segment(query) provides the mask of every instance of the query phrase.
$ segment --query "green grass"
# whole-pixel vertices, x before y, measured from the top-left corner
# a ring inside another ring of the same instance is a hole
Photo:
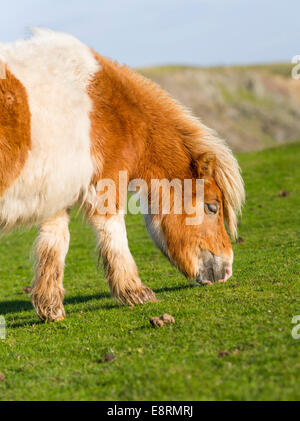
[[[40,324],[31,306],[28,295],[21,294],[23,286],[29,285],[32,274],[30,254],[36,231],[12,233],[2,238],[0,248],[0,314],[5,316],[7,323],[7,339],[0,342],[0,371],[7,377],[0,384],[0,400],[242,400],[283,400],[300,399],[300,342],[291,337],[292,317],[300,313],[300,226],[300,143],[283,147],[239,156],[246,184],[247,200],[239,233],[245,243],[235,244],[234,276],[226,283],[207,287],[190,287],[186,281],[165,259],[149,240],[140,216],[127,216],[129,241],[143,281],[156,291],[159,302],[133,308],[118,307],[111,298],[101,270],[97,273],[93,231],[74,213],[71,224],[71,243],[66,265],[65,278],[67,320],[55,324]],[[171,313],[176,319],[175,325],[153,330],[149,324],[149,317],[164,313]],[[103,355],[112,351],[116,360],[102,363]],[[277,196],[282,188],[292,193],[283,199]]]

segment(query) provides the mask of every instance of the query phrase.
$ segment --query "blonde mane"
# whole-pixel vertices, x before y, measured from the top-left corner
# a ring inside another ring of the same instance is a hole
[[[237,233],[237,217],[241,212],[245,197],[244,183],[241,174],[241,170],[238,163],[226,141],[218,137],[217,133],[212,129],[206,126],[197,118],[183,105],[172,97],[158,85],[151,80],[135,73],[133,75],[131,70],[123,66],[122,69],[131,78],[133,77],[136,83],[142,88],[141,92],[147,92],[147,96],[152,99],[153,103],[158,104],[157,108],[162,110],[165,115],[169,116],[170,120],[176,127],[180,134],[180,138],[189,155],[196,161],[202,153],[213,153],[216,157],[216,163],[215,180],[222,192],[224,201],[224,211],[225,219],[232,237],[236,239]]]
[[[241,212],[242,206],[245,200],[244,182],[241,176],[241,170],[238,163],[231,150],[225,141],[217,136],[216,132],[203,124],[192,116],[186,111],[188,117],[194,124],[194,128],[198,126],[198,135],[193,134],[193,136],[185,136],[184,141],[185,147],[189,150],[195,160],[200,155],[204,153],[213,153],[216,157],[216,164],[215,179],[222,192],[224,200],[224,211],[225,219],[231,234],[235,239],[237,235],[237,217]]]
[[[224,200],[224,210],[225,220],[232,236],[236,239],[237,233],[237,217],[241,212],[245,197],[244,183],[241,174],[241,170],[238,163],[226,141],[218,137],[217,133],[212,129],[204,125],[198,118],[194,117],[190,111],[152,81],[142,78],[140,81],[143,86],[147,85],[148,91],[152,90],[152,94],[164,109],[165,114],[172,118],[172,122],[176,125],[180,134],[180,138],[185,148],[193,159],[197,160],[202,153],[213,153],[216,157],[216,163],[215,180],[222,192]]]
[[[243,204],[245,200],[245,190],[240,167],[230,148],[227,144],[225,140],[221,139],[214,130],[204,125],[198,118],[194,117],[188,109],[165,93],[159,97],[169,109],[177,124],[179,130],[182,143],[192,158],[192,159],[197,160],[199,156],[205,153],[210,153],[216,155],[216,163],[215,180],[222,192],[224,203],[224,216],[230,232],[233,238],[237,238],[237,217],[241,212]]]
[[[147,116],[149,121],[153,120],[157,123],[161,123],[159,140],[166,145],[167,139],[173,139],[172,147],[174,152],[179,150],[174,148],[181,144],[187,156],[196,161],[202,153],[213,153],[216,157],[216,165],[215,180],[223,194],[224,202],[224,214],[230,233],[235,238],[237,234],[237,216],[240,212],[245,198],[244,186],[239,165],[231,150],[224,140],[220,139],[215,132],[204,125],[183,106],[153,81],[125,66],[121,66],[117,63],[96,54],[102,69],[101,76],[103,79],[103,72],[106,68],[106,74],[110,76],[105,79],[105,88],[113,80],[115,84],[111,86],[117,99],[118,93],[130,99],[130,103],[135,104],[130,113],[127,100],[123,109],[119,108],[118,112],[123,114],[124,119],[129,120],[136,112],[136,107],[140,110],[143,116]],[[175,163],[169,161],[170,167]],[[103,96],[104,86],[102,90]]]

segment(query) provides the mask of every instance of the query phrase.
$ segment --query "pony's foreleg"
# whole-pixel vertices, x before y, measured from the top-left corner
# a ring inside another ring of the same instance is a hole
[[[64,294],[63,283],[64,264],[69,245],[70,234],[68,229],[69,217],[68,213],[65,211],[43,223],[40,227],[36,248],[36,263],[35,276],[31,296],[32,302],[40,319],[52,321],[58,321],[64,319],[65,315],[63,304],[63,298]]]
[[[97,236],[100,254],[102,258],[112,296],[119,302],[124,304],[131,305],[142,304],[148,301],[157,301],[154,292],[143,284],[140,280],[135,262],[130,252],[128,245],[124,216],[119,214],[111,217],[94,214],[89,219],[96,232]]]

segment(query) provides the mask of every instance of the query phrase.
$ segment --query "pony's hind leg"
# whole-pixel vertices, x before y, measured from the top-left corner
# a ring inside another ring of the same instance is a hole
[[[36,248],[36,260],[35,276],[31,295],[31,299],[38,315],[41,320],[58,321],[64,319],[65,315],[63,304],[64,289],[62,284],[63,280],[64,264],[69,245],[69,239],[70,237],[68,228],[69,218],[68,212],[64,211],[43,223],[40,227]]]
[[[120,214],[109,216],[98,215],[97,213],[88,217],[96,232],[97,236],[100,254],[102,258],[112,296],[119,302],[123,304],[132,305],[142,304],[148,301],[157,301],[154,292],[143,284],[140,280],[135,262],[130,252],[128,245],[124,216]]]

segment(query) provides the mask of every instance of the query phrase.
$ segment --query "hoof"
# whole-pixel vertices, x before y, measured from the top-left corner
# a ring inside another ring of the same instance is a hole
[[[63,308],[62,309],[58,309],[54,311],[53,309],[46,309],[40,310],[42,309],[36,309],[37,314],[41,321],[46,322],[59,322],[65,319],[65,312]]]
[[[31,300],[37,314],[41,321],[58,322],[65,319],[65,311],[62,303],[60,300],[54,299],[50,300],[49,298],[37,296],[33,291],[31,295]]]
[[[154,292],[149,288],[144,285],[141,285],[141,287],[131,290],[133,289],[125,289],[124,291],[120,291],[119,295],[115,296],[116,300],[122,304],[128,305],[131,306],[143,304],[147,302],[157,302],[157,299]]]
[[[59,322],[65,319],[65,314],[60,316],[59,316],[53,320],[50,321]]]

